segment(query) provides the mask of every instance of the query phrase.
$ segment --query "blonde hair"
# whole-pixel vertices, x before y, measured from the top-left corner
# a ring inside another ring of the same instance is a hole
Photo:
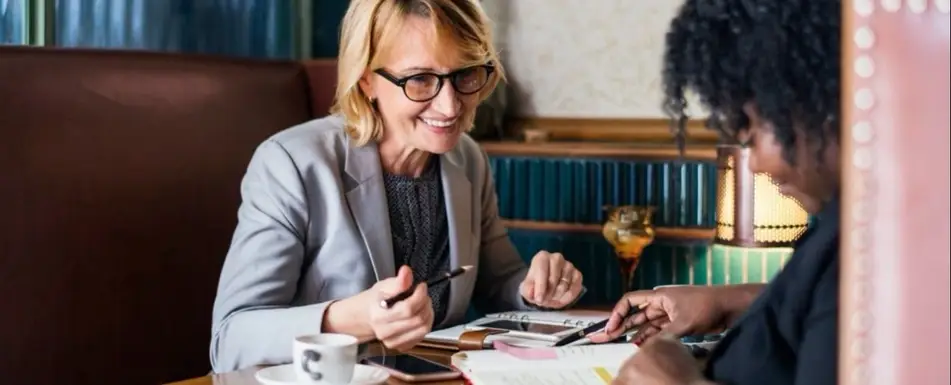
[[[374,107],[359,85],[361,79],[366,72],[378,68],[401,31],[408,17],[415,16],[429,20],[436,37],[435,48],[450,46],[460,49],[466,65],[492,64],[495,68],[489,81],[479,93],[479,102],[484,101],[504,78],[504,72],[494,45],[490,22],[478,0],[352,0],[342,21],[340,44],[337,67],[338,77],[334,103],[330,112],[344,116],[346,132],[358,147],[382,138],[383,124]]]

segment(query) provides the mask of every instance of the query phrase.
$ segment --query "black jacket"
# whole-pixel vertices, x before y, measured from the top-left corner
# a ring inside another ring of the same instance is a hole
[[[796,244],[793,254],[784,267],[719,343],[711,354],[705,374],[710,379],[720,384],[741,385],[829,385],[837,383],[837,339],[839,267],[839,204],[837,199],[826,204],[812,225]]]

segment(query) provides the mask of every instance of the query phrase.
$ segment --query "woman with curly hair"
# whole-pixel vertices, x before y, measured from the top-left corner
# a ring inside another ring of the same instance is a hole
[[[687,90],[695,92],[710,114],[708,125],[727,138],[751,149],[750,167],[756,172],[769,174],[782,192],[797,199],[817,219],[795,245],[795,252],[781,272],[767,285],[754,284],[711,287],[670,287],[629,293],[617,304],[605,332],[591,337],[597,341],[613,339],[629,328],[640,328],[635,338],[642,348],[625,363],[615,384],[836,384],[837,371],[837,323],[839,273],[838,224],[840,85],[840,0],[687,0],[671,23],[664,58],[665,110],[672,116],[678,138],[683,141]],[[676,337],[724,331],[728,331],[711,355],[703,372]],[[633,317],[624,317],[633,306],[644,309]]]

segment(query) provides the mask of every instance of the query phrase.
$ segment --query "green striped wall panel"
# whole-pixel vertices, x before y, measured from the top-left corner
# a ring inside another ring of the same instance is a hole
[[[501,217],[509,219],[565,223],[602,224],[605,219],[604,205],[653,205],[656,209],[654,222],[657,227],[711,228],[715,225],[716,168],[714,162],[689,160],[635,160],[502,156],[491,155],[490,160],[495,178]],[[780,270],[791,253],[791,249],[752,250],[685,240],[658,239],[645,250],[631,284],[632,290],[649,289],[659,285],[680,284],[708,285],[767,282]],[[561,252],[583,272],[589,291],[579,305],[611,305],[623,294],[618,264],[612,249],[599,233],[566,232],[520,229],[509,229],[510,237],[527,263],[538,250]]]
[[[793,248],[770,248],[758,249],[744,248],[720,245],[714,245],[709,248],[709,255],[704,260],[713,271],[704,282],[697,281],[696,284],[723,284],[758,283],[767,283],[781,270],[792,254]]]
[[[509,219],[555,222],[598,224],[605,220],[604,205],[655,205],[654,224],[663,227],[710,228],[715,226],[716,167],[713,162],[686,160],[679,162],[672,160],[661,161],[540,157],[491,156],[490,161],[493,169],[499,201],[500,216]]]
[[[678,284],[699,285],[713,285],[769,282],[782,267],[791,255],[793,249],[783,248],[761,249],[750,249],[719,245],[697,245],[690,247],[683,245],[654,245],[649,258],[645,258],[634,277],[633,284],[636,288],[647,289],[660,285]]]
[[[658,240],[646,248],[632,282],[632,289],[649,289],[659,285],[679,284],[710,285],[767,282],[780,270],[791,254],[792,249],[770,249],[754,250],[695,242],[689,243]],[[562,253],[584,274],[588,293],[582,301],[581,305],[603,305],[615,303],[622,296],[619,268],[610,245],[599,234],[581,233],[558,233],[546,231],[510,229],[508,234],[527,263],[539,249]]]
[[[312,1],[311,58],[336,58],[338,53],[341,22],[348,6],[349,2],[345,0],[320,0],[322,1]]]

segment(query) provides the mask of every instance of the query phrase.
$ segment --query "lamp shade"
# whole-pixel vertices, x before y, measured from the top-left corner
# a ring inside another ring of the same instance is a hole
[[[798,201],[782,194],[777,186],[767,174],[755,174],[749,169],[750,148],[736,145],[720,145],[718,149],[718,177],[716,243],[742,247],[789,247],[803,234],[809,223],[809,216]]]

